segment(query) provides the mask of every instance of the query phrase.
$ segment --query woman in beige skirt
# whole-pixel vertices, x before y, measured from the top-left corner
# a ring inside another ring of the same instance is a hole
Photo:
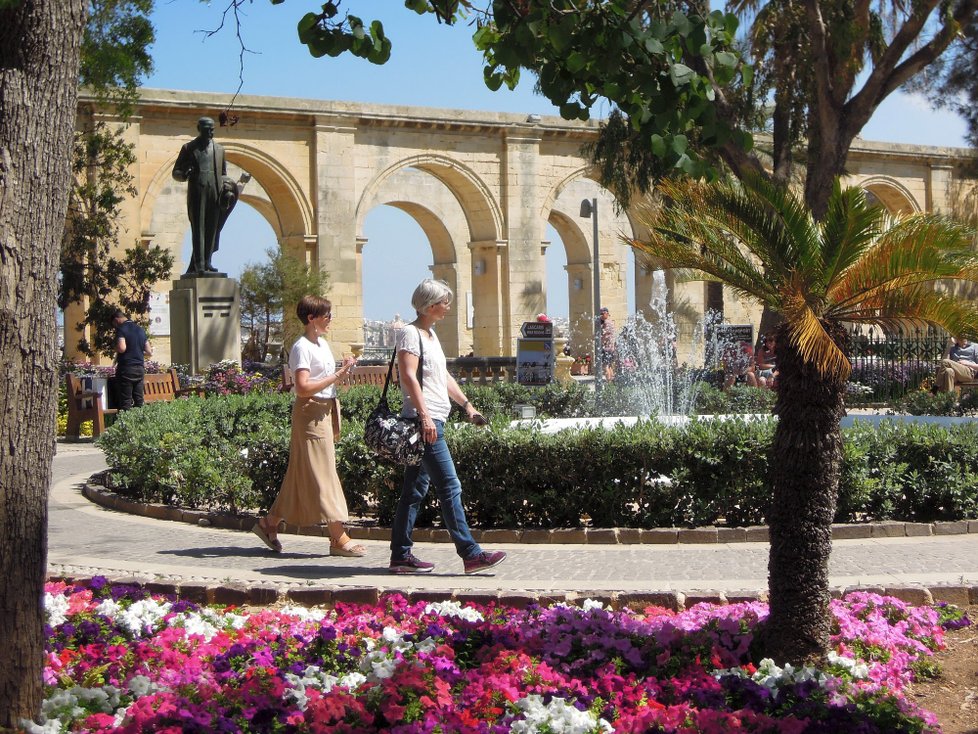
[[[365,555],[365,547],[354,542],[346,533],[344,524],[349,518],[347,505],[336,469],[334,446],[340,431],[339,403],[336,397],[336,385],[355,366],[355,358],[347,357],[338,371],[328,343],[320,337],[328,330],[331,318],[331,302],[319,296],[305,296],[297,306],[297,315],[306,328],[291,350],[289,361],[296,396],[293,408],[289,463],[280,491],[268,513],[252,529],[272,551],[279,552],[283,549],[276,533],[281,520],[297,526],[328,524],[331,556],[358,557]]]

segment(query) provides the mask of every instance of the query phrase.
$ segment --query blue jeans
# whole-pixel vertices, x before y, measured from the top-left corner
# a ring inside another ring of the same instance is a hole
[[[413,543],[411,536],[419,508],[427,493],[430,484],[434,482],[445,528],[449,533],[461,558],[471,559],[483,551],[472,537],[461,502],[461,485],[451,456],[444,438],[444,422],[435,420],[437,439],[427,446],[420,466],[407,467],[398,504],[395,513],[391,534],[391,559],[402,560],[410,553]]]

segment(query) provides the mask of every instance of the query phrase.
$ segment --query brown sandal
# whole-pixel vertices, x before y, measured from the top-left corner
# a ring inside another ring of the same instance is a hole
[[[270,534],[265,528],[262,521],[260,520],[252,527],[252,532],[258,536],[265,544],[269,549],[277,553],[282,552],[282,546],[276,535]]]
[[[366,555],[366,547],[357,543],[351,538],[344,543],[340,544],[335,544],[331,543],[329,552],[330,556],[351,557],[362,557]]]

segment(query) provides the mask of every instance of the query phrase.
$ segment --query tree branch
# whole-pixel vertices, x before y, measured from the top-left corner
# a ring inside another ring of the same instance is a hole
[[[962,28],[969,27],[978,21],[978,0],[965,0],[958,5],[952,17],[933,38],[902,62],[900,60],[913,41],[921,31],[929,14],[937,4],[936,0],[931,0],[929,10],[922,16],[916,16],[903,25],[859,92],[853,96],[845,106],[845,126],[856,134],[867,122],[882,100],[938,58],[958,36]]]

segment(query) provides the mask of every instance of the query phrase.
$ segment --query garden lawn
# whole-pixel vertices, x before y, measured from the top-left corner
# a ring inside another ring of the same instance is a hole
[[[188,602],[150,596],[136,587],[113,586],[98,577],[86,585],[48,584],[45,599],[47,622],[46,698],[40,723],[24,723],[30,732],[430,732],[703,732],[863,733],[940,732],[934,716],[910,704],[903,692],[916,675],[930,671],[929,657],[944,644],[944,628],[971,623],[952,607],[912,607],[892,598],[858,592],[832,603],[835,627],[826,670],[782,668],[751,656],[752,635],[768,614],[766,604],[699,605],[678,614],[659,608],[614,612],[592,603],[518,609],[453,603],[411,603],[393,594],[376,606],[340,605],[329,611],[296,607],[251,611],[202,607]]]

